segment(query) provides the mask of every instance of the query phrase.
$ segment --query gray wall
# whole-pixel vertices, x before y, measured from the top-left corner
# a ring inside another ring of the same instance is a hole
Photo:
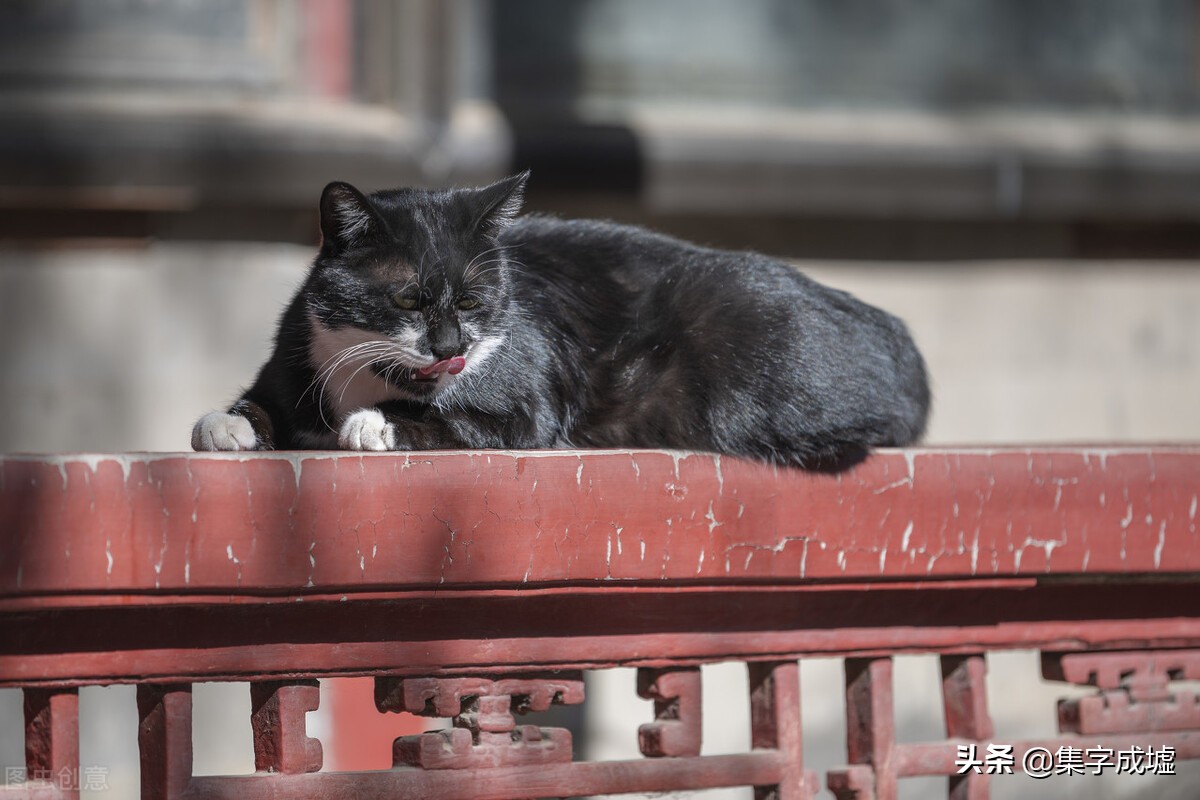
[[[800,267],[814,277],[857,294],[906,318],[929,363],[935,389],[935,408],[928,436],[929,443],[1089,442],[1200,439],[1200,272],[1192,262],[1008,262],[919,263],[801,262]],[[0,451],[185,450],[192,421],[205,410],[228,404],[252,378],[267,352],[278,311],[302,278],[313,250],[299,246],[174,243],[127,249],[0,250],[0,409]]]

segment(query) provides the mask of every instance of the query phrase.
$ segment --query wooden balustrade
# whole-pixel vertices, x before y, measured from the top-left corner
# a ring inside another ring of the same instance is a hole
[[[457,797],[525,798],[753,785],[758,797],[807,798],[824,782],[841,798],[893,800],[904,777],[947,775],[951,798],[987,798],[990,769],[1002,753],[1020,770],[1026,752],[1136,750],[1162,760],[1200,758],[1200,702],[1174,682],[1200,679],[1200,447],[881,451],[844,474],[810,473],[712,456],[651,451],[195,455],[13,456],[0,459],[0,685],[24,687],[28,775],[44,777],[0,790],[0,797],[76,798],[79,787],[55,784],[58,770],[78,770],[78,686],[137,683],[143,798]],[[322,772],[322,745],[305,734],[304,715],[318,706],[317,677],[375,676],[378,708],[454,719],[450,730],[397,739],[392,770]],[[639,732],[642,759],[607,762],[578,761],[568,730],[519,724],[521,712],[585,701],[581,670],[639,667],[638,689],[656,709]],[[1058,736],[1043,740],[997,740],[986,704],[986,652],[1038,648],[1045,678],[1095,688],[1095,694],[1060,705]],[[251,681],[255,775],[192,776],[191,683]],[[844,655],[848,765],[818,777],[803,765],[798,659]],[[752,731],[743,754],[701,754],[700,663],[745,661]],[[940,654],[946,738],[917,744],[896,742],[891,657],[910,653]]]

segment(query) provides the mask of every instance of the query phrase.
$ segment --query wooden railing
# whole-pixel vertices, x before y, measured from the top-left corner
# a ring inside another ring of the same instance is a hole
[[[384,455],[307,454],[8,457],[0,460],[0,685],[25,687],[27,769],[32,776],[78,768],[78,686],[137,683],[143,798],[537,797],[754,785],[759,797],[807,798],[824,782],[841,798],[895,798],[900,778],[946,774],[954,798],[986,798],[990,776],[968,759],[1006,753],[1019,771],[1030,751],[1135,749],[1163,760],[1200,758],[1200,704],[1171,682],[1200,679],[1200,447],[881,451],[843,474],[816,474],[703,455],[651,452],[497,452]],[[317,677],[374,675],[379,709],[454,718],[454,729],[396,740],[392,770],[323,773],[321,745],[305,736],[304,715],[318,705]],[[640,693],[655,700],[655,717],[640,729],[640,760],[577,762],[566,730],[518,725],[519,712],[584,701],[581,670],[638,666]],[[984,653],[1013,648],[1041,649],[1045,678],[1096,687],[1093,695],[1059,705],[1060,736],[1043,741],[997,739],[986,704]],[[256,775],[192,776],[191,682],[250,681]],[[820,777],[806,770],[802,754],[798,658],[844,655],[848,765]],[[746,661],[753,733],[744,754],[700,755],[700,663]],[[905,652],[941,655],[946,738],[922,743],[896,742],[891,657]],[[34,780],[0,792],[3,797],[73,797],[77,789]]]

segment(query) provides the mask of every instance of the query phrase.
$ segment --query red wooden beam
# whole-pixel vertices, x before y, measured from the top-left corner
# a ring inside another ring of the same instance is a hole
[[[194,777],[184,797],[211,800],[226,798],[233,800],[305,800],[316,797],[332,800],[390,800],[397,797],[442,798],[472,798],[476,800],[516,800],[520,798],[566,797],[584,795],[681,791],[723,787],[777,784],[783,771],[777,752],[757,751],[743,754],[622,761],[582,762],[541,766],[536,768],[502,767],[479,771],[463,769],[424,770],[410,767],[384,771],[266,775]]]
[[[975,653],[987,649],[1019,647],[1069,651],[1093,648],[1200,647],[1200,594],[1194,581],[1091,583],[1057,582],[1043,586],[1004,589],[855,587],[842,591],[814,591],[804,587],[711,590],[672,587],[613,593],[560,589],[530,590],[517,597],[495,597],[484,591],[445,591],[437,595],[366,600],[346,595],[347,600],[224,604],[180,598],[176,605],[137,606],[138,597],[126,596],[123,605],[21,611],[0,616],[0,683],[62,685],[150,680],[278,678],[347,675],[463,673],[467,669],[497,672],[624,665],[658,667],[736,659],[766,660],[811,655],[867,656],[903,652]]]
[[[0,458],[0,597],[111,592],[343,592],[385,587],[449,588],[628,582],[723,584],[743,581],[868,580],[1103,574],[1182,573],[1200,571],[1197,498],[1200,493],[1200,447],[1158,449],[990,450],[881,451],[842,475],[817,474],[712,456],[652,452],[456,452],[379,455],[314,454],[15,457]]]

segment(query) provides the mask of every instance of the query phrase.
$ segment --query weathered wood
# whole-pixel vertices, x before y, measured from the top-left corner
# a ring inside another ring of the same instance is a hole
[[[284,454],[3,457],[0,465],[0,596],[63,593],[341,591],[384,586],[412,588],[623,583],[855,580],[1200,572],[1196,523],[1200,447],[1168,449],[881,451],[844,475],[815,474],[714,456],[655,452],[457,452],[380,455]]]
[[[942,680],[946,734],[949,739],[973,740],[982,744],[994,735],[994,729],[987,705],[985,657],[980,653],[956,656],[943,656],[940,661]],[[971,772],[950,777],[950,800],[988,800],[990,793],[988,775]]]
[[[879,800],[896,800],[898,789],[894,760],[896,737],[894,713],[893,672],[891,658],[847,659],[845,664],[848,761],[853,765],[869,764],[874,772],[874,799]]]
[[[79,796],[79,745],[78,692],[72,688],[40,689],[26,687],[24,691],[25,743],[25,778],[28,782],[28,789],[45,791],[56,800],[76,800]]]
[[[992,589],[943,588],[937,583],[835,587],[640,587],[623,591],[563,589],[527,590],[508,595],[481,591],[365,599],[350,593],[316,601],[265,597],[257,603],[178,597],[175,605],[142,605],[140,596],[125,596],[126,605],[22,611],[4,616],[6,635],[0,639],[0,684],[74,685],[99,682],[171,681],[196,678],[257,680],[324,675],[409,675],[521,672],[620,665],[657,667],[731,660],[763,660],[820,655],[864,656],[900,652],[975,653],[985,649],[1017,647],[1065,651],[1093,648],[1200,647],[1200,590],[1180,577],[1174,582],[1054,583],[1042,586]]]
[[[825,782],[841,800],[891,800],[904,777],[947,775],[954,800],[986,800],[989,774],[962,769],[961,747],[1000,748],[1017,760],[1037,748],[1154,748],[1180,760],[1200,757],[1200,707],[1188,689],[1171,684],[1200,675],[1200,536],[1197,531],[1200,448],[882,452],[842,475],[812,474],[708,456],[651,452],[350,455],[3,457],[0,466],[0,684],[25,687],[31,763],[78,769],[74,687],[94,683],[137,683],[144,798],[459,797],[526,798],[749,786],[764,800],[800,800],[815,795],[818,777],[804,770],[798,658],[846,655],[847,767],[827,773]],[[321,773],[321,745],[305,734],[305,714],[319,703],[316,677],[374,675],[378,709],[454,718],[454,729],[396,739],[392,770]],[[655,721],[642,727],[643,760],[577,762],[567,730],[518,724],[515,713],[584,700],[582,669],[640,666],[639,691],[655,700]],[[1095,694],[1059,704],[1061,736],[1044,740],[996,740],[986,701],[985,651],[1040,647],[1046,678],[1095,687]],[[255,776],[191,776],[191,681],[251,680]],[[701,756],[700,663],[747,661],[752,730],[746,753]],[[891,658],[911,651],[940,655],[946,737],[932,742],[896,742]],[[46,784],[8,792],[19,798],[69,796]]]
[[[1200,680],[1200,650],[1173,650],[1103,653],[1043,654],[1043,672],[1046,677],[1079,685],[1099,687],[1102,691],[1096,695],[1060,702],[1058,712],[1060,730],[1087,735],[1138,732],[1184,731],[1200,729],[1200,700],[1194,691],[1171,692],[1170,681]]]
[[[515,767],[487,769],[486,775],[474,770],[400,768],[386,771],[347,773],[315,773],[304,775],[194,777],[185,797],[189,800],[267,800],[305,800],[316,797],[338,800],[387,800],[398,797],[445,798],[472,798],[476,800],[519,800],[523,798],[552,798],[582,795],[677,791],[777,783],[782,770],[775,752],[753,752],[747,754],[627,761],[581,762],[525,768]]]
[[[559,674],[511,676],[497,680],[452,677],[405,679],[379,678],[376,682],[376,704],[380,711],[403,711],[424,716],[452,718],[454,729],[397,738],[393,747],[393,764],[398,767],[421,767],[425,769],[490,769],[506,767],[531,767],[572,762],[572,735],[565,729],[518,725],[514,715],[547,710],[553,704],[579,704],[584,700],[583,676],[575,671]]]
[[[777,785],[755,787],[755,800],[809,800],[817,791],[816,776],[804,770],[799,677],[799,664],[795,661],[748,664],[750,691],[751,734],[751,749],[766,749],[779,751],[784,761],[783,772]]]
[[[137,701],[139,716],[138,743],[141,756],[141,797],[145,800],[173,800],[182,796],[192,777],[193,754],[192,749],[192,696],[190,684],[172,685],[139,684],[137,691]]]
[[[700,755],[702,720],[701,693],[701,675],[698,667],[678,667],[661,669],[642,668],[637,673],[637,687],[639,696],[654,701],[655,721],[641,725],[638,730],[639,748],[643,755],[650,757],[665,757],[696,756]]]
[[[319,685],[317,680],[300,680],[296,681],[264,681],[251,684],[251,718],[256,770],[292,774],[319,771],[323,758],[321,742],[306,736],[305,719],[307,712],[316,710],[319,706]]]

